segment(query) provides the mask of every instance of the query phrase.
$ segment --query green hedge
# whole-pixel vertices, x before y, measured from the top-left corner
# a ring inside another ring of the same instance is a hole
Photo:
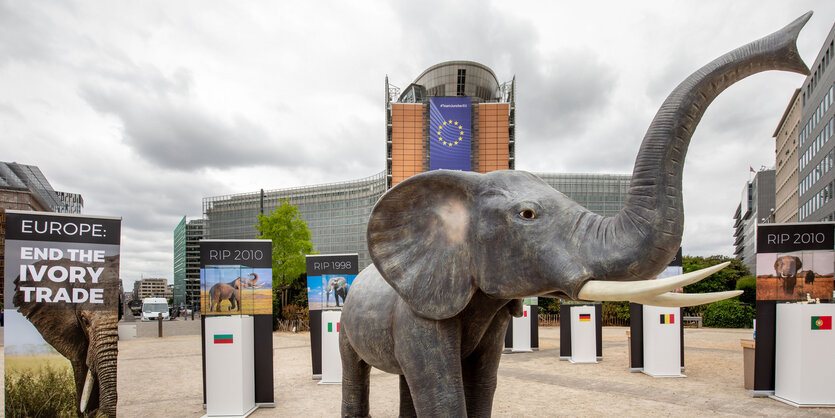
[[[731,328],[751,328],[754,317],[754,308],[741,303],[735,299],[729,299],[716,302],[710,304],[704,309],[703,316],[704,325],[708,327]]]

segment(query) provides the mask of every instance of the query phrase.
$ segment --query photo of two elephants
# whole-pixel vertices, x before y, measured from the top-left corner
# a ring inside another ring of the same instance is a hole
[[[201,314],[206,315],[249,315],[272,314],[272,270],[268,268],[258,268],[241,265],[206,265],[201,271]]]

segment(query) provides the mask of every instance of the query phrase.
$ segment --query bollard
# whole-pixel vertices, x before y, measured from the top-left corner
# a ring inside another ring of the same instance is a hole
[[[163,337],[163,318],[161,312],[158,316],[158,337],[161,338]]]

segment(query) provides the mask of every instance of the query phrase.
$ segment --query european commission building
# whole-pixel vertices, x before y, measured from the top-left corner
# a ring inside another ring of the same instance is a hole
[[[451,61],[435,65],[426,70],[402,91],[385,80],[386,97],[385,104],[387,168],[383,171],[367,178],[337,183],[203,198],[204,239],[246,239],[255,237],[256,216],[261,212],[268,213],[284,200],[298,207],[311,232],[314,247],[320,254],[359,253],[360,269],[371,263],[366,244],[366,225],[373,206],[386,190],[412,175],[438,168],[458,169],[484,173],[495,170],[515,168],[515,79],[501,84],[491,69],[481,64],[468,61]],[[613,215],[623,207],[631,176],[608,174],[565,174],[539,173],[539,178],[590,210],[605,216]]]

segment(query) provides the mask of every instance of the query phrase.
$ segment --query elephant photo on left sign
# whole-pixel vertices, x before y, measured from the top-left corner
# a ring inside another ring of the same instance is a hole
[[[119,245],[13,240],[7,239],[6,243],[4,351],[5,357],[5,416],[35,416],[39,410],[41,415],[71,415],[116,416],[117,392],[117,378],[119,279]]]
[[[201,269],[201,311],[203,315],[249,315],[272,314],[272,272],[270,268],[257,268],[241,265],[208,265]]]

